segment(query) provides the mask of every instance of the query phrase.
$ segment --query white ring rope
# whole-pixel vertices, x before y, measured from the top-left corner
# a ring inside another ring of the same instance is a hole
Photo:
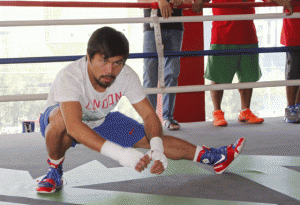
[[[103,24],[110,24],[133,23],[152,23],[156,22],[156,18],[148,17],[144,18],[123,18],[125,19],[120,18],[116,19],[117,18],[103,19],[85,19],[63,20],[44,20],[22,21],[0,21],[0,27],[4,27],[27,26],[41,26],[64,25],[80,25]],[[193,16],[171,17],[167,19],[162,18],[164,17],[159,17],[158,20],[159,23],[174,22],[192,22],[215,21],[241,20],[269,19],[293,18],[300,18],[300,12],[296,12],[288,17],[286,14],[255,14],[233,15],[206,16]]]
[[[258,88],[268,87],[291,86],[299,86],[300,84],[300,80],[285,80],[283,81],[277,81],[259,82],[243,83],[223,84],[205,85],[183,86],[172,87],[158,88],[150,88],[144,89],[146,94],[169,93],[176,93],[193,92],[197,92],[215,90],[226,90],[235,89]],[[42,94],[30,94],[14,95],[10,95],[0,96],[0,102],[24,101],[26,101],[47,100],[48,94],[44,93]]]
[[[242,20],[268,19],[289,18],[300,18],[300,12],[296,12],[290,16],[286,16],[286,14],[256,14],[234,15],[206,16],[196,16],[170,17],[167,19],[155,17],[141,18],[107,19],[103,19],[57,20],[45,20],[23,21],[0,21],[0,27],[29,26],[42,26],[65,25],[79,25],[102,24],[109,24],[132,23],[152,23],[158,27],[158,23],[175,22],[192,22],[215,21]],[[170,93],[197,92],[213,90],[245,89],[246,88],[274,87],[283,86],[296,86],[300,85],[300,80],[289,80],[285,81],[276,81],[260,82],[242,83],[226,84],[204,85],[187,86],[167,87],[163,87],[164,86],[157,88],[149,88],[145,89],[145,94]],[[11,95],[0,96],[0,102],[24,101],[47,100],[48,95],[46,92],[42,94],[33,94]],[[157,47],[159,53],[162,48]]]

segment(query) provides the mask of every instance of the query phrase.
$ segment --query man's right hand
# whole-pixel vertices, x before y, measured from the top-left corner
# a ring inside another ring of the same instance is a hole
[[[150,162],[150,157],[145,155],[141,152],[134,148],[127,148],[121,147],[121,146],[107,140],[104,143],[101,148],[100,153],[113,159],[117,161],[123,166],[128,167],[134,169],[139,172],[143,171],[147,166]]]
[[[165,0],[158,0],[158,4],[159,8],[161,11],[162,17],[167,18],[171,17],[174,12],[169,3],[170,2],[168,2]]]

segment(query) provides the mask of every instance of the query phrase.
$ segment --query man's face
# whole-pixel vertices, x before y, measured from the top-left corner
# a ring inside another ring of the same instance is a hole
[[[111,57],[107,59],[104,58],[104,55],[99,54],[95,54],[92,60],[90,59],[88,55],[87,54],[88,60],[88,66],[92,75],[91,77],[90,75],[90,79],[93,85],[93,82],[97,83],[101,88],[106,88],[110,86],[114,81],[117,76],[121,71],[123,66],[124,66],[124,56],[119,56]]]

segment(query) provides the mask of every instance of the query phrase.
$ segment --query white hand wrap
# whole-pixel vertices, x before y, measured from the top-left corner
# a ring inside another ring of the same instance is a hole
[[[151,150],[147,153],[152,160],[154,161],[158,160],[161,161],[164,167],[164,169],[166,169],[168,165],[168,161],[165,155],[164,156],[164,151],[163,142],[161,138],[159,137],[155,137],[150,140],[150,144]]]
[[[113,159],[119,162],[122,166],[129,167],[134,169],[138,163],[139,163],[141,158],[145,155],[141,152],[133,148],[124,148],[114,143],[107,140],[103,145],[100,153]]]
[[[161,151],[163,153],[164,151],[163,142],[161,138],[159,137],[153,137],[150,141],[150,146],[152,151],[157,150],[157,151]]]

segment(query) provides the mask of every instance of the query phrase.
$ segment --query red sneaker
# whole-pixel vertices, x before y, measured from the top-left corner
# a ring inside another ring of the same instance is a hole
[[[63,173],[62,166],[63,161],[61,162],[59,163],[61,164],[56,165],[50,162],[50,159],[47,160],[47,161],[50,166],[47,174],[38,184],[36,188],[37,193],[53,193],[63,186],[63,181],[62,177]]]
[[[264,120],[263,118],[260,118],[253,114],[249,108],[245,109],[247,110],[241,111],[240,110],[240,114],[238,118],[238,121],[243,122],[249,123],[250,124],[259,124],[265,121]]]
[[[213,114],[213,119],[214,117],[213,124],[215,126],[227,126],[228,123],[226,121],[224,117],[224,112],[221,111],[223,110],[216,110],[218,111],[214,111]]]
[[[238,156],[242,151],[245,144],[245,139],[243,138],[239,138],[235,143],[228,146],[224,146],[217,148],[209,148],[205,146],[202,146],[203,150],[201,151],[200,152],[198,157],[197,162],[208,164],[213,166],[213,168],[217,174],[222,174],[228,167]]]

